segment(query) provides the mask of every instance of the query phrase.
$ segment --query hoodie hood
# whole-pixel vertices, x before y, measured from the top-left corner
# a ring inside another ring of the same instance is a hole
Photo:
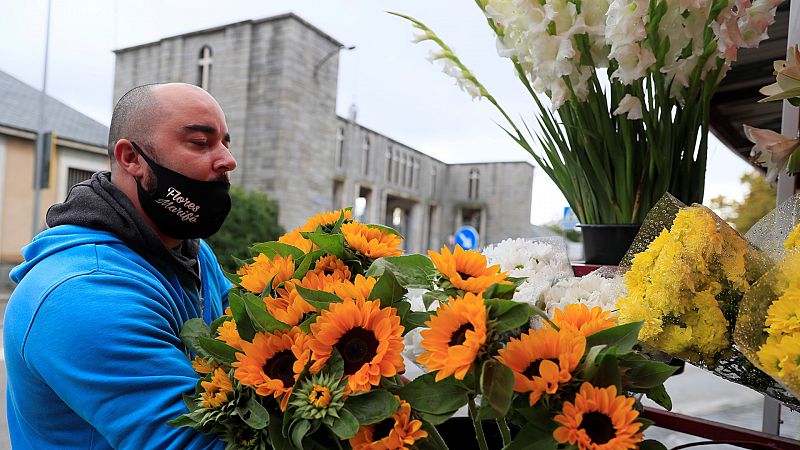
[[[102,171],[94,174],[91,178],[72,187],[65,202],[51,206],[46,215],[46,222],[50,229],[39,234],[23,251],[25,262],[12,271],[12,280],[18,282],[36,262],[53,253],[78,245],[88,244],[123,243],[156,267],[171,267],[185,286],[199,285],[199,278],[197,270],[198,240],[184,240],[177,249],[168,249],[155,232],[142,218],[126,195],[111,182],[110,172]],[[87,228],[94,231],[88,233]]]

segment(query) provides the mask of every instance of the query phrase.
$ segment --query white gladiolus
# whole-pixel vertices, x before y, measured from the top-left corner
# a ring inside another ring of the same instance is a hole
[[[431,51],[428,58],[429,62],[442,61],[443,63],[443,72],[451,77],[455,80],[458,87],[472,96],[473,100],[481,98],[483,95],[481,88],[470,79],[461,67],[459,67],[450,57],[452,55],[442,50]]]
[[[627,93],[620,102],[618,108],[613,113],[614,115],[627,114],[628,119],[635,120],[643,118],[642,108],[642,104],[639,98],[628,94]]]

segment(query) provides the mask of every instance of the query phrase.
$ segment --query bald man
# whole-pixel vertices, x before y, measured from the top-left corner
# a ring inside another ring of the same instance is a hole
[[[210,249],[202,240],[218,230],[231,208],[228,173],[236,167],[224,114],[217,102],[204,90],[186,83],[139,86],[123,96],[114,109],[109,138],[110,172],[97,172],[91,179],[72,188],[65,202],[51,207],[46,218],[49,227],[21,251],[26,260],[12,271],[11,278],[18,284],[9,301],[4,321],[4,346],[7,369],[8,420],[13,449],[223,449],[223,443],[188,428],[171,428],[165,423],[187,412],[180,395],[193,392],[197,379],[179,334],[184,321],[201,316],[208,324],[223,314],[230,286]]]

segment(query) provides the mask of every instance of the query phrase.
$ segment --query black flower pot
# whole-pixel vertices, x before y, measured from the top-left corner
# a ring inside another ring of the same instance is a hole
[[[452,417],[443,423],[435,426],[450,450],[479,450],[478,444],[473,423],[469,417]],[[503,447],[502,438],[497,424],[495,420],[483,420],[482,423],[484,432],[489,449],[500,449]],[[516,435],[517,429],[513,424],[509,424],[512,436]]]
[[[610,265],[618,265],[629,248],[639,230],[641,225],[637,224],[633,225],[629,224],[581,224],[584,252],[584,259],[587,264]]]

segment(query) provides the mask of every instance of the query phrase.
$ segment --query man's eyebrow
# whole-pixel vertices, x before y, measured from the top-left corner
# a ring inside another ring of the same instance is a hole
[[[212,134],[216,134],[218,130],[214,127],[209,125],[201,124],[191,124],[183,126],[184,130],[191,131],[198,131]],[[224,137],[223,136],[223,141],[230,143],[231,139],[230,137],[230,133],[226,133]]]

